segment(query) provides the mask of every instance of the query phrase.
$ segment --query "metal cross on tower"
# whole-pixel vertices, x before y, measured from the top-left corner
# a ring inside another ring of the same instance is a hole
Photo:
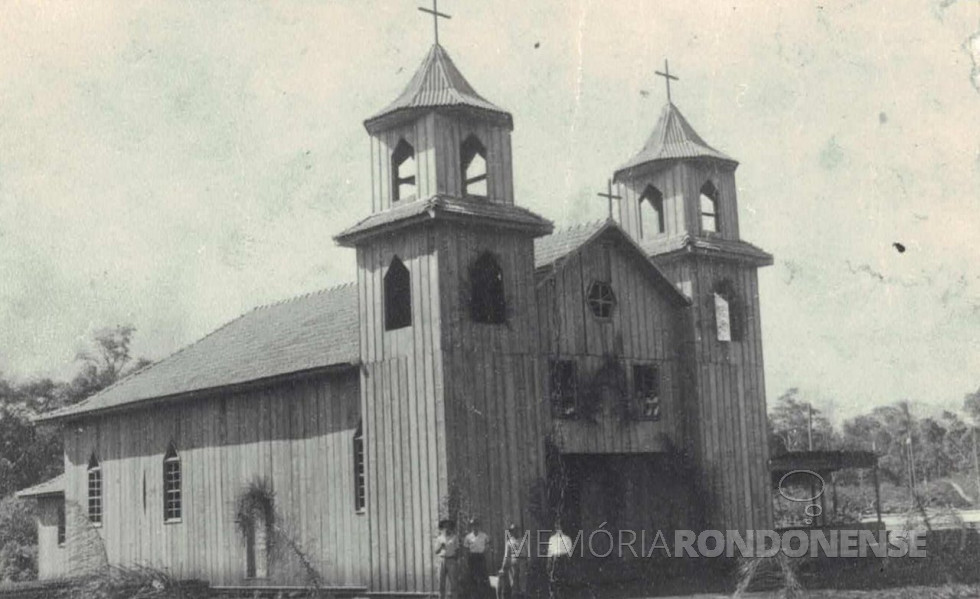
[[[451,19],[451,15],[445,14],[438,11],[437,2],[439,0],[432,0],[432,7],[431,9],[419,7],[418,10],[425,13],[431,14],[433,19],[434,29],[435,44],[439,45],[439,31],[438,24],[440,18]]]
[[[665,63],[664,72],[656,71],[656,75],[661,76],[665,78],[666,84],[667,98],[669,103],[671,102],[670,81],[673,80],[678,81],[678,77],[671,75],[669,69],[668,61],[665,58]]]
[[[607,192],[603,193],[601,192],[597,194],[599,197],[603,197],[607,199],[608,203],[608,216],[609,220],[613,220],[613,200],[623,199],[621,195],[614,195],[612,189],[612,181],[610,178],[607,182]]]

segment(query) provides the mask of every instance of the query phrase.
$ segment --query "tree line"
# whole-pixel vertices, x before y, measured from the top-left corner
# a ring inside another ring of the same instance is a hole
[[[126,325],[96,331],[83,351],[75,356],[79,366],[77,374],[68,381],[60,381],[45,377],[19,381],[0,375],[0,581],[18,581],[34,578],[36,574],[36,531],[34,519],[34,502],[18,500],[13,495],[18,491],[57,476],[64,468],[62,432],[56,425],[35,426],[33,419],[46,412],[77,403],[111,385],[121,378],[148,365],[148,360],[132,356],[130,346],[136,328]]]
[[[916,485],[957,474],[975,475],[978,459],[976,437],[980,423],[980,389],[963,397],[962,415],[946,410],[937,415],[918,416],[912,402],[904,400],[872,408],[868,412],[843,421],[839,428],[834,426],[823,412],[805,400],[798,389],[792,388],[781,395],[771,407],[769,415],[770,450],[772,455],[793,451],[820,450],[872,450],[878,455],[880,471],[893,483],[904,486]]]

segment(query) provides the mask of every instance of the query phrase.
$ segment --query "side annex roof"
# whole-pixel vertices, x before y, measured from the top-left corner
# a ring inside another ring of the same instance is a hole
[[[39,416],[38,421],[59,420],[131,405],[140,402],[205,391],[336,366],[354,367],[359,360],[358,292],[355,284],[347,284],[254,309],[214,331],[198,341],[151,365],[127,376],[111,386],[79,403]]]

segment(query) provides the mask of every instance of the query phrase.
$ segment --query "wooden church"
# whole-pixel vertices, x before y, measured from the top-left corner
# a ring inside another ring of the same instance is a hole
[[[740,239],[735,178],[737,161],[706,144],[669,99],[642,150],[611,174],[618,205],[609,220],[553,232],[552,222],[518,205],[513,186],[512,115],[477,93],[437,41],[399,98],[365,122],[371,148],[370,215],[334,237],[356,256],[357,282],[254,309],[196,342],[88,399],[44,417],[64,429],[65,473],[20,495],[39,497],[41,574],[46,577],[78,573],[90,562],[94,537],[110,564],[146,564],[217,585],[303,585],[303,571],[283,555],[283,547],[302,552],[326,584],[381,591],[432,592],[438,588],[432,542],[440,518],[481,516],[498,561],[505,525],[548,530],[559,516],[566,530],[606,530],[758,529],[771,527],[765,397],[757,269],[772,263],[772,256]]]

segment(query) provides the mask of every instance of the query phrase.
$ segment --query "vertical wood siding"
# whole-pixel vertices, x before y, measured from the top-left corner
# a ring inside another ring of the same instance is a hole
[[[695,385],[698,399],[692,430],[696,443],[699,466],[702,472],[704,491],[711,499],[708,517],[715,525],[738,529],[759,529],[772,527],[771,501],[769,482],[765,392],[757,273],[754,267],[746,267],[730,261],[697,259],[672,261],[661,266],[675,281],[691,281],[694,300],[693,330],[689,345],[692,360],[696,367]],[[716,285],[723,280],[732,281],[741,296],[744,322],[742,341],[718,342],[716,334],[712,293]]]
[[[539,344],[545,357],[545,384],[550,386],[547,371],[547,358],[571,359],[575,361],[580,394],[610,356],[618,360],[627,376],[627,391],[632,399],[634,364],[653,364],[659,368],[661,379],[661,417],[659,421],[623,420],[614,406],[603,405],[597,424],[577,420],[555,419],[554,425],[559,448],[565,453],[626,453],[663,451],[665,437],[679,447],[685,440],[681,408],[683,404],[682,368],[677,351],[677,332],[687,316],[684,309],[674,306],[653,283],[642,265],[643,258],[614,241],[599,240],[572,255],[549,277],[537,287],[537,303],[539,326]],[[610,282],[617,299],[611,318],[601,319],[594,316],[587,304],[588,289],[594,280]]]
[[[87,463],[93,451],[100,459],[103,471],[104,522],[98,530],[111,564],[146,564],[167,569],[177,577],[206,579],[215,584],[239,584],[245,579],[245,546],[235,522],[235,500],[242,487],[263,477],[273,484],[281,524],[329,584],[365,584],[368,577],[367,519],[354,513],[352,440],[359,416],[356,375],[341,375],[281,384],[265,389],[200,399],[112,415],[72,424],[66,437],[66,499],[83,510],[87,500]],[[173,441],[181,461],[183,506],[181,522],[164,523],[162,488],[162,459],[169,443]],[[282,560],[271,562],[268,583],[294,583],[303,577],[296,560],[286,552]],[[71,562],[82,563],[84,556],[75,554],[70,531]],[[82,525],[76,519],[68,518],[69,528]]]
[[[404,139],[413,146],[416,152],[416,199],[426,199],[438,194],[457,196],[463,194],[460,167],[460,145],[471,134],[476,136],[487,150],[487,189],[489,201],[506,204],[514,204],[510,132],[507,128],[491,125],[483,121],[439,114],[431,112],[414,122],[371,136],[372,198],[372,212],[379,212],[392,207],[391,184],[391,156],[400,139]]]
[[[698,162],[671,162],[649,167],[617,185],[616,193],[624,198],[620,201],[620,224],[634,239],[647,241],[659,237],[663,238],[686,234],[701,235],[700,218],[700,188],[709,179],[719,191],[718,214],[721,238],[734,240],[739,238],[738,210],[734,172],[730,169],[720,168],[714,163],[702,161]],[[648,185],[653,185],[663,194],[665,233],[658,236],[649,231],[641,231],[640,220],[640,198]]]
[[[58,545],[58,511],[65,501],[60,497],[39,497],[38,502],[37,529],[38,533],[38,579],[43,580],[65,576],[68,572],[67,553],[65,547]]]

